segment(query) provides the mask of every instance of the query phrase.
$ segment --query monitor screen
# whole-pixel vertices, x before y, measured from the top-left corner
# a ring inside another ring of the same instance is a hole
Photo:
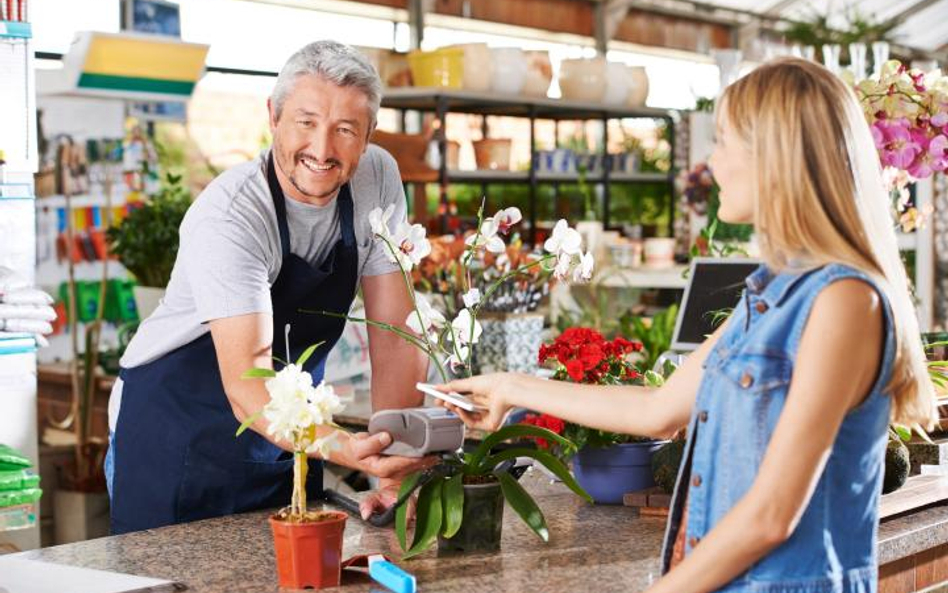
[[[740,258],[695,258],[692,262],[689,279],[678,314],[672,348],[679,350],[691,350],[697,348],[721,323],[720,319],[715,319],[717,312],[728,313],[737,305],[746,286],[745,279],[760,265],[760,261]]]

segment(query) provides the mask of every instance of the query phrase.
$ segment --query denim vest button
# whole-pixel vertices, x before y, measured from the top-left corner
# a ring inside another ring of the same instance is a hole
[[[706,411],[701,411],[699,415],[699,421],[702,422],[707,422],[708,416],[708,412]]]
[[[701,475],[697,475],[693,477],[692,481],[692,485],[695,487],[700,487],[702,480],[700,476]]]
[[[758,301],[756,305],[755,306],[755,310],[756,308],[757,312],[762,314],[766,312],[769,308],[765,301]]]
[[[739,382],[741,387],[745,389],[749,388],[753,385],[754,381],[753,376],[749,373],[745,372],[741,377]]]
[[[690,547],[692,548],[696,547],[699,541],[699,538],[695,537],[691,537],[688,542]]]

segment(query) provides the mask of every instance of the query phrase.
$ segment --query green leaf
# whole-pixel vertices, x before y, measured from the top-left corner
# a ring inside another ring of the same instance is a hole
[[[311,356],[318,347],[319,347],[326,342],[322,341],[308,347],[300,356],[296,361],[296,365],[302,367],[305,363]]]
[[[900,425],[892,425],[899,438],[904,442],[910,441],[912,436],[912,432],[910,428]]]
[[[407,519],[409,504],[408,500],[396,510],[395,530],[402,551],[407,550],[406,536],[407,528]],[[405,494],[413,489],[422,475],[420,471],[403,478],[399,492],[398,498],[401,499]]]
[[[445,479],[436,478],[423,486],[418,498],[416,524],[412,546],[402,558],[407,559],[426,551],[435,540],[441,528],[443,512],[442,503],[442,490]]]
[[[530,457],[541,463],[575,493],[589,502],[592,502],[592,497],[580,486],[564,464],[553,455],[545,451],[525,448],[518,448],[505,450],[486,459],[483,464],[493,468],[505,461],[519,457]]]
[[[450,538],[454,536],[460,528],[463,518],[464,492],[462,480],[464,475],[458,474],[445,481],[442,494],[444,510],[444,527],[442,533],[443,537]]]
[[[259,378],[271,378],[276,376],[276,372],[272,369],[262,368],[253,368],[244,372],[241,376],[242,379]]]
[[[254,423],[262,416],[262,410],[247,417],[237,430],[235,436],[240,436],[244,432]]]
[[[543,515],[540,509],[528,492],[509,474],[505,472],[500,472],[496,474],[500,482],[503,493],[506,500],[528,526],[545,542],[549,542],[549,532]]]
[[[482,442],[467,460],[469,465],[475,472],[482,471],[486,473],[491,471],[494,465],[484,469],[480,466],[482,461],[489,453],[492,448],[503,441],[517,438],[536,437],[555,442],[566,448],[573,447],[573,442],[547,429],[535,426],[523,424],[514,424],[505,426],[484,438]]]

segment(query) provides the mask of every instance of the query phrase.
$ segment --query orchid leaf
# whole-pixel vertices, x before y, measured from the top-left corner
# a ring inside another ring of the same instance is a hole
[[[262,410],[253,414],[246,418],[237,430],[235,436],[240,436],[244,432],[262,416]]]
[[[395,530],[401,549],[406,551],[407,547],[406,539],[407,527],[407,521],[409,502],[406,502],[397,508],[396,512],[395,523]],[[408,476],[402,481],[398,497],[399,501],[408,492],[414,488],[421,476],[421,472],[417,472]]]
[[[464,475],[458,474],[444,481],[442,497],[444,508],[444,522],[442,536],[449,539],[455,535],[460,528],[463,520],[464,494],[464,490],[462,480]]]
[[[302,367],[308,360],[317,348],[324,344],[326,342],[322,341],[308,347],[300,356],[297,360],[296,363],[297,366]]]
[[[435,478],[423,486],[419,494],[417,505],[416,523],[412,546],[402,558],[407,559],[426,551],[435,540],[441,529],[443,514],[442,501],[443,479]]]
[[[555,456],[545,451],[525,448],[517,448],[503,451],[485,459],[483,463],[493,469],[502,462],[520,457],[530,457],[541,463],[575,493],[589,502],[592,502],[592,498],[577,482],[566,466]]]
[[[490,452],[493,447],[506,440],[529,437],[541,438],[559,444],[568,450],[575,445],[570,440],[547,429],[527,424],[515,424],[506,426],[484,438],[481,443],[468,459],[469,466],[477,472],[486,473],[492,470],[494,466],[483,468],[480,463]]]
[[[535,501],[517,481],[509,473],[500,472],[495,475],[500,482],[504,497],[508,503],[529,527],[546,543],[549,539],[549,532],[542,512]]]

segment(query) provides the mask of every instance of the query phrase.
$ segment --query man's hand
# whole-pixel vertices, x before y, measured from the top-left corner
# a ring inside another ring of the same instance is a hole
[[[380,486],[377,490],[370,492],[360,503],[360,512],[363,519],[366,520],[372,515],[376,513],[381,513],[385,511],[397,502],[401,484],[400,480],[394,480],[380,479]],[[414,515],[416,498],[412,497],[406,502],[409,522],[413,519]]]
[[[380,453],[392,443],[392,437],[387,433],[381,432],[376,434],[360,433],[352,434],[350,438],[346,440],[344,455],[354,462],[354,467],[379,478],[400,479],[410,474],[429,468],[438,462],[438,457],[432,456],[417,458],[384,455]]]

